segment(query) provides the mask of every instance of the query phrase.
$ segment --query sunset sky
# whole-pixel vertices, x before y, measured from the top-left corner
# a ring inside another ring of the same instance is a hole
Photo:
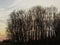
[[[27,9],[33,6],[39,5],[42,6],[47,7],[48,6],[52,6],[52,5],[56,7],[60,10],[60,0],[0,0],[0,40],[1,40],[5,39],[6,35],[7,22],[8,17],[9,19],[9,14],[12,13],[10,12],[16,9]]]

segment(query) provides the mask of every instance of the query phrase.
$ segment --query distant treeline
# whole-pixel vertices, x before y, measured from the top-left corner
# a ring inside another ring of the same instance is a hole
[[[22,10],[22,9],[18,11],[14,11],[10,14],[10,18],[8,20],[8,28],[7,29],[8,35],[7,35],[9,39],[13,39],[12,40],[21,42],[21,41],[25,42],[31,40],[38,40],[43,39],[50,38],[54,37],[58,39],[60,38],[59,33],[60,35],[60,12],[58,12],[57,8],[52,6],[53,7],[46,7],[36,6],[31,8],[26,11],[27,10]]]

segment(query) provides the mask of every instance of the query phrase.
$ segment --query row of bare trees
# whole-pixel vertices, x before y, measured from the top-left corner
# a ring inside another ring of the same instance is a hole
[[[27,11],[21,10],[17,11],[13,11],[10,15],[10,18],[8,22],[8,29],[7,30],[8,34],[8,38],[10,38],[15,41],[20,41],[18,42],[23,41],[36,40],[38,40],[42,38],[45,38],[43,39],[47,38],[51,38],[56,36],[57,31],[59,28],[58,24],[59,25],[60,18],[59,20],[60,17],[59,16],[60,14],[58,12],[57,14],[57,9],[54,7],[50,7],[44,8],[40,6],[35,6],[37,7],[34,7],[30,9]],[[58,28],[58,29],[57,30],[57,28]],[[57,16],[57,15],[58,15],[58,16]]]

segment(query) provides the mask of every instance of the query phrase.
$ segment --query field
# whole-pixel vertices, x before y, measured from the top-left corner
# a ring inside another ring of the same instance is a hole
[[[8,42],[10,43],[4,42],[6,43],[1,42],[0,45],[60,45],[60,41],[56,40],[41,40],[37,41],[33,41],[29,42],[22,43],[24,42],[16,43],[12,43]]]

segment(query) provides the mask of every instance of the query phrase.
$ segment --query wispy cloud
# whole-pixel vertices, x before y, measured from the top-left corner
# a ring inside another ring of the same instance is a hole
[[[32,6],[38,5],[45,6],[49,6],[53,5],[59,8],[60,9],[59,3],[60,5],[60,0],[48,0],[50,1],[46,0],[12,0],[14,1],[10,0],[1,1],[3,0],[0,1],[3,3],[0,3],[1,7],[0,5],[0,21],[1,19],[0,24],[1,22],[1,21],[5,23],[7,18],[8,18],[8,16],[11,12],[12,11],[15,9],[23,9],[30,8]],[[12,2],[12,3],[11,4],[11,2]],[[6,4],[5,5],[5,3],[6,3]]]

